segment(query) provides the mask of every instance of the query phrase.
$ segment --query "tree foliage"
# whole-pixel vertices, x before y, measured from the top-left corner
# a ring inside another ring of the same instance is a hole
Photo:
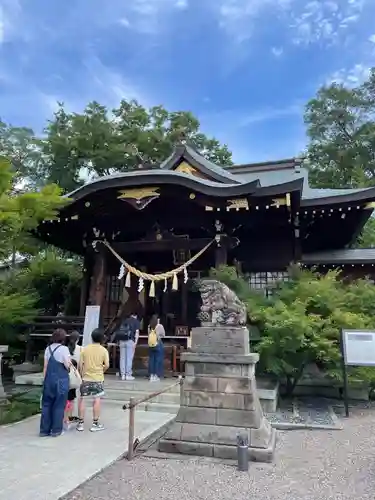
[[[22,245],[29,239],[29,232],[35,228],[42,220],[55,218],[58,210],[68,201],[60,196],[61,190],[55,185],[46,185],[38,192],[19,192],[14,185],[14,174],[10,163],[6,158],[2,157],[0,162],[0,259],[8,258],[15,246],[18,250],[22,250]]]
[[[24,127],[14,127],[5,123],[0,120],[0,156],[8,159],[12,165],[13,183],[21,183],[23,187],[28,186],[36,176],[41,159],[41,151],[37,144],[37,140],[32,129]]]
[[[60,195],[60,190],[57,186],[47,185],[38,192],[19,192],[15,186],[16,174],[10,162],[2,156],[0,160],[0,260],[9,257],[15,247],[21,250],[28,239],[29,232],[37,226],[42,220],[54,218],[58,209],[67,202]],[[3,279],[0,283],[0,334],[3,339],[11,332],[14,326],[27,322],[37,313],[37,293],[24,287],[15,288],[11,280]]]
[[[231,154],[226,145],[221,145],[215,138],[209,138],[200,132],[200,123],[192,113],[183,111],[169,112],[162,105],[147,109],[135,101],[121,100],[119,107],[111,111],[96,102],[90,102],[82,113],[69,113],[61,102],[53,120],[46,127],[46,137],[40,140],[38,144],[43,156],[43,161],[31,175],[56,183],[67,192],[82,184],[84,177],[98,177],[118,172],[122,172],[146,166],[156,167],[170,155],[176,143],[185,140],[189,141],[207,158],[219,164],[226,165],[231,164]]]
[[[375,68],[373,68],[368,79],[361,85],[353,88],[340,84],[335,83],[323,87],[318,91],[317,96],[308,103],[305,112],[305,120],[309,140],[306,161],[310,170],[309,179],[312,187],[329,188],[363,188],[375,185]],[[375,243],[375,223],[370,218],[359,238],[357,246],[366,247],[373,247]]]
[[[350,88],[342,84],[333,83],[329,86],[325,86],[318,91],[317,96],[308,103],[305,112],[305,120],[309,142],[307,152],[307,159],[310,170],[310,179],[312,186],[326,188],[359,188],[375,185],[375,67],[366,82],[358,87]]]
[[[31,260],[28,266],[15,273],[12,277],[12,287],[17,290],[26,290],[36,297],[36,306],[42,314],[55,315],[62,311],[73,316],[79,313],[80,282],[82,278],[82,266],[80,261],[63,257],[57,252],[48,250]]]
[[[322,276],[312,271],[302,270],[295,267],[290,269],[288,282],[279,282],[272,291],[272,297],[268,300],[262,293],[250,291],[248,282],[244,276],[238,276],[233,268],[224,267],[212,272],[212,276],[227,284],[246,304],[250,323],[256,324],[261,333],[261,339],[255,348],[260,354],[261,366],[286,384],[288,394],[292,393],[306,366],[314,361],[333,377],[341,377],[340,358],[340,331],[344,328],[366,329],[375,327],[375,288],[372,282],[363,279],[347,283],[342,282],[338,271],[331,271]]]

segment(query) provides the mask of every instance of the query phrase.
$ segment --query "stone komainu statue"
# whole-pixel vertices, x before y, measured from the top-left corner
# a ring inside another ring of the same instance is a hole
[[[203,324],[215,325],[242,326],[246,324],[247,314],[245,305],[239,299],[233,291],[224,284],[216,280],[207,279],[199,281],[199,289],[202,301],[201,310],[198,317]]]

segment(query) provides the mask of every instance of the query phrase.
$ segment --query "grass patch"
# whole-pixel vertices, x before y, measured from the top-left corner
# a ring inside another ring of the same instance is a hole
[[[9,398],[9,402],[3,405],[0,405],[0,425],[4,425],[18,422],[36,414],[40,413],[40,391],[31,391],[26,393],[14,395]]]

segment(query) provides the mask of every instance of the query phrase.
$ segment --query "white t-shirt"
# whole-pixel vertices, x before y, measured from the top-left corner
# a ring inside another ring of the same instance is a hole
[[[45,351],[44,358],[46,362],[48,362],[51,356],[51,351],[53,352],[56,348],[58,349],[54,352],[54,358],[59,362],[65,364],[69,364],[70,362],[70,358],[71,358],[69,350],[67,346],[55,343],[47,347]]]
[[[76,361],[77,365],[79,365],[80,358],[81,352],[81,346],[77,345],[76,346],[73,355],[71,356],[72,360]]]

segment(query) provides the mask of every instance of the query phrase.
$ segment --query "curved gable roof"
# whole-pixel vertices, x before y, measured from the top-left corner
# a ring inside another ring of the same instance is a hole
[[[181,145],[176,147],[172,154],[163,162],[161,163],[160,168],[166,170],[172,170],[185,160],[188,163],[206,177],[214,181],[225,184],[240,184],[244,182],[243,179],[239,179],[238,176],[234,175],[226,170],[222,167],[216,165],[202,156],[190,146],[186,145]]]

